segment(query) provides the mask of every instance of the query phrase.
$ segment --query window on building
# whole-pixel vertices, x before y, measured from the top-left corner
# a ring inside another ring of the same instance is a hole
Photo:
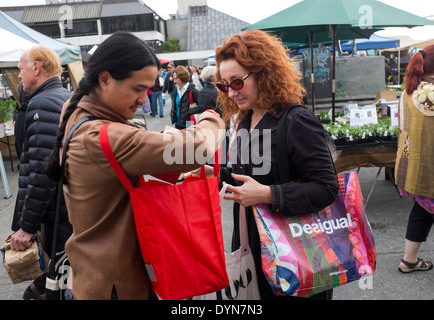
[[[144,31],[150,31],[155,30],[159,31],[159,25],[157,24],[154,25],[154,19],[153,14],[145,14],[141,15],[135,15],[125,16],[111,17],[101,18],[102,32],[104,34],[111,34],[117,31],[137,32]]]
[[[191,7],[191,13],[193,17],[203,16],[207,16],[207,11],[208,7],[206,6],[194,6],[196,7]]]
[[[60,38],[61,35],[60,32],[59,24],[57,23],[53,24],[37,25],[29,26],[33,29],[47,36],[56,38]]]
[[[65,28],[65,36],[68,37],[82,36],[97,35],[98,33],[97,21],[81,21],[79,22],[73,22],[73,24],[72,29]]]

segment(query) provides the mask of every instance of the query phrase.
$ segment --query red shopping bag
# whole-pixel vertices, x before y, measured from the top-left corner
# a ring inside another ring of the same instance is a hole
[[[129,193],[131,198],[137,234],[143,257],[154,291],[162,300],[170,300],[183,299],[217,291],[226,287],[229,283],[226,271],[221,218],[221,211],[217,176],[219,169],[218,160],[214,165],[214,177],[206,178],[203,166],[201,172],[201,177],[189,177],[181,184],[169,184],[161,181],[151,180],[145,182],[142,177],[140,187],[134,188],[115,157],[108,142],[107,124],[101,128],[100,137],[101,145],[105,155],[122,183]]]

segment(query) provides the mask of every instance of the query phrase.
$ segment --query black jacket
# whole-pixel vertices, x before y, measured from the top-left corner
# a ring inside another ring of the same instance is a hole
[[[60,79],[56,77],[48,80],[38,87],[32,94],[28,104],[25,119],[25,134],[22,152],[20,159],[18,190],[12,226],[12,230],[16,231],[20,228],[25,231],[31,233],[41,230],[41,223],[54,224],[56,198],[57,194],[57,182],[52,181],[46,174],[48,161],[56,142],[58,125],[62,106],[71,95],[61,84]],[[61,221],[68,221],[66,207],[63,203]]]
[[[198,98],[199,92],[192,83],[187,83],[188,86],[186,91],[180,99],[179,108],[177,107],[176,102],[178,98],[178,90],[176,90],[176,98],[172,101],[171,118],[172,124],[175,124],[180,127],[186,127],[186,122],[190,120],[190,100],[189,95],[191,90],[193,101],[198,104]]]
[[[203,113],[206,109],[211,109],[218,112],[221,116],[221,111],[220,109],[216,107],[217,94],[217,90],[213,85],[209,83],[205,83],[205,85],[203,89],[199,91],[197,102],[197,107],[191,108],[187,114],[188,118],[190,115]]]
[[[172,74],[169,72],[168,71],[164,80],[164,85],[162,89],[163,94],[164,93],[168,92],[169,94],[173,92],[176,92],[176,86],[173,80]]]
[[[289,156],[288,163],[291,178],[287,182],[278,184],[279,179],[276,175],[276,163],[277,129],[279,122],[284,110],[279,111],[276,115],[265,114],[256,127],[258,134],[248,134],[251,121],[251,112],[239,124],[238,131],[243,130],[247,133],[248,141],[238,141],[236,152],[237,158],[230,167],[221,168],[220,174],[221,180],[233,185],[241,185],[242,183],[233,179],[230,174],[234,173],[250,176],[260,183],[271,187],[273,199],[271,210],[276,213],[288,215],[300,215],[315,212],[334,202],[338,191],[336,176],[332,159],[329,152],[322,125],[312,112],[306,108],[298,107],[290,111],[286,120],[286,146]],[[266,299],[275,298],[262,271],[260,241],[256,225],[250,206],[246,211],[250,247],[255,261],[261,298]],[[234,209],[234,232],[232,242],[232,250],[239,249],[239,205],[235,202]],[[264,150],[264,141],[271,141],[271,151],[267,154]],[[264,129],[271,129],[271,139],[266,138]],[[244,151],[243,162],[241,159],[242,147]],[[255,141],[259,141],[259,147],[255,147]],[[262,158],[266,165],[258,161]],[[304,183],[293,183],[299,180]]]
[[[159,75],[158,75],[154,82],[154,86],[149,89],[153,92],[157,92],[162,91],[162,87],[163,88],[160,84],[160,77],[163,77]]]

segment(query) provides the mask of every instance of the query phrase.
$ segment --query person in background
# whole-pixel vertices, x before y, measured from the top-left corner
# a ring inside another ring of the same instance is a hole
[[[200,72],[198,67],[196,66],[192,66],[191,69],[191,80],[193,84],[194,84],[196,89],[200,91],[203,87],[201,82],[200,79]]]
[[[182,66],[179,66],[174,70],[173,77],[177,88],[175,100],[172,102],[171,117],[172,124],[175,124],[175,128],[180,129],[186,128],[187,124],[190,120],[189,112],[190,110],[190,91],[193,102],[197,104],[199,92],[192,83],[189,82],[190,77],[189,73],[186,68]]]
[[[392,82],[393,85],[398,84],[397,81],[398,65],[398,61],[394,53],[391,53],[389,57],[389,60],[387,64],[388,73],[390,74]]]
[[[171,128],[170,132],[158,133],[135,127],[127,120],[133,118],[138,108],[146,101],[148,88],[153,87],[161,65],[159,59],[145,43],[131,33],[117,32],[102,42],[91,57],[84,75],[72,97],[64,106],[55,149],[50,160],[49,173],[53,179],[59,180],[61,175],[60,164],[63,144],[72,127],[85,116],[94,116],[99,119],[83,123],[72,136],[67,153],[65,175],[66,183],[63,188],[73,232],[65,247],[72,270],[73,287],[67,289],[70,299],[87,300],[131,299],[139,300],[152,298],[152,288],[141,252],[136,231],[130,195],[118,178],[101,149],[100,128],[109,121],[108,134],[110,146],[119,163],[134,186],[138,186],[141,177],[146,174],[178,173],[198,168],[214,154],[221,142],[211,138],[205,133],[217,133],[225,124],[215,112],[204,112],[196,125],[180,131]],[[189,163],[174,163],[165,161],[165,149],[172,148],[186,153],[187,147],[193,152],[204,149],[209,156],[204,159],[195,159]]]
[[[155,80],[154,85],[150,90],[152,91],[151,96],[151,116],[154,117],[158,114],[157,100],[159,105],[160,106],[159,111],[160,118],[164,117],[164,106],[163,99],[162,95],[163,83],[162,75],[158,74]]]
[[[216,67],[214,66],[206,66],[201,73],[201,77],[205,84],[204,88],[199,92],[198,98],[198,102],[197,107],[191,108],[188,112],[187,116],[189,117],[192,115],[201,113],[208,109],[212,109],[217,112],[221,115],[222,113],[221,109],[216,107],[217,90],[214,84],[215,79]]]
[[[175,69],[175,67],[173,63],[169,63],[168,66],[168,71],[165,77],[164,84],[162,91],[164,93],[168,92],[171,98],[172,102],[172,104],[175,99],[176,95],[176,86],[173,79],[173,73]]]
[[[433,263],[418,257],[422,243],[426,241],[434,221],[434,138],[433,134],[434,130],[434,45],[430,45],[413,55],[407,67],[406,74],[406,82],[402,96],[399,103],[399,131],[398,146],[395,169],[395,180],[400,190],[401,195],[407,195],[414,198],[414,204],[409,216],[405,238],[405,248],[404,255],[398,267],[399,271],[406,273],[431,270],[433,267]]]
[[[220,169],[220,180],[229,184],[224,199],[234,200],[234,230],[232,242],[232,250],[237,250],[240,245],[238,224],[241,205],[245,207],[249,241],[256,265],[258,283],[261,299],[290,299],[294,297],[285,297],[275,296],[262,271],[261,258],[261,245],[254,217],[250,206],[260,203],[270,204],[273,213],[288,215],[300,215],[318,211],[334,202],[338,191],[333,162],[329,152],[322,125],[311,111],[301,106],[293,108],[284,120],[281,115],[292,105],[302,103],[305,92],[300,82],[301,76],[294,69],[281,41],[275,36],[256,30],[235,35],[225,40],[222,46],[216,49],[217,71],[216,75],[217,85],[224,109],[223,117],[227,122],[237,113],[239,121],[237,132],[243,130],[252,133],[255,129],[255,134],[249,134],[248,141],[235,140],[237,153],[234,151],[232,165]],[[242,148],[259,142],[258,151],[268,147],[271,152],[271,160],[276,158],[276,129],[280,121],[285,121],[287,141],[286,146],[291,158],[287,159],[291,178],[287,181],[278,185],[279,178],[273,169],[274,163],[270,165],[269,170],[260,170],[255,173],[256,162],[253,154]],[[312,299],[332,299],[332,289],[310,297]],[[271,129],[271,139],[265,139],[265,129]]]
[[[24,52],[19,61],[18,67],[20,71],[19,75],[25,92],[31,93],[24,119],[24,139],[22,145],[22,153],[20,157],[18,191],[11,230],[16,231],[11,238],[11,248],[15,250],[23,250],[31,244],[31,238],[39,229],[42,233],[47,253],[51,254],[57,191],[57,184],[47,176],[47,159],[55,148],[58,125],[63,103],[71,97],[70,92],[63,87],[59,77],[62,71],[59,56],[50,48],[43,46],[37,46]],[[72,228],[69,222],[65,204],[63,203],[56,247],[60,252],[72,232]],[[22,298],[40,300],[45,298],[45,276],[35,280],[25,291]]]
[[[14,133],[15,139],[15,148],[17,155],[18,159],[20,159],[22,151],[22,146],[24,141],[25,133],[25,116],[27,108],[28,103],[31,95],[23,90],[23,85],[22,80],[19,84],[17,89],[19,97],[18,113],[15,119]]]

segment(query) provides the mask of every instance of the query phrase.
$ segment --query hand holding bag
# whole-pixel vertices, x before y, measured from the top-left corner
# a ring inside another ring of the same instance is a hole
[[[183,299],[220,290],[228,285],[228,277],[226,273],[220,205],[217,176],[219,171],[219,166],[216,160],[214,166],[214,176],[210,178],[205,177],[205,167],[201,168],[201,177],[189,177],[181,184],[174,185],[159,181],[152,180],[145,182],[141,176],[141,187],[134,188],[112,152],[109,142],[107,129],[110,123],[102,127],[100,133],[101,145],[105,155],[122,184],[130,194],[138,239],[145,264],[154,291],[160,299],[167,300]]]
[[[240,206],[239,218],[240,238],[240,248],[233,252],[225,253],[226,268],[229,279],[229,286],[219,291],[209,294],[196,297],[192,300],[259,300],[260,297],[257,280],[257,275],[253,256],[248,241],[248,235],[245,208],[246,207]],[[224,184],[220,192],[220,200],[222,201],[224,195],[228,184]]]
[[[24,250],[20,251],[14,250],[10,248],[10,243],[11,235],[6,240],[6,242],[0,249],[3,255],[3,264],[13,284],[36,279],[40,277],[48,271],[48,263],[49,259],[48,256],[44,250],[43,245],[42,236],[39,231],[31,238],[32,241],[31,245]]]

